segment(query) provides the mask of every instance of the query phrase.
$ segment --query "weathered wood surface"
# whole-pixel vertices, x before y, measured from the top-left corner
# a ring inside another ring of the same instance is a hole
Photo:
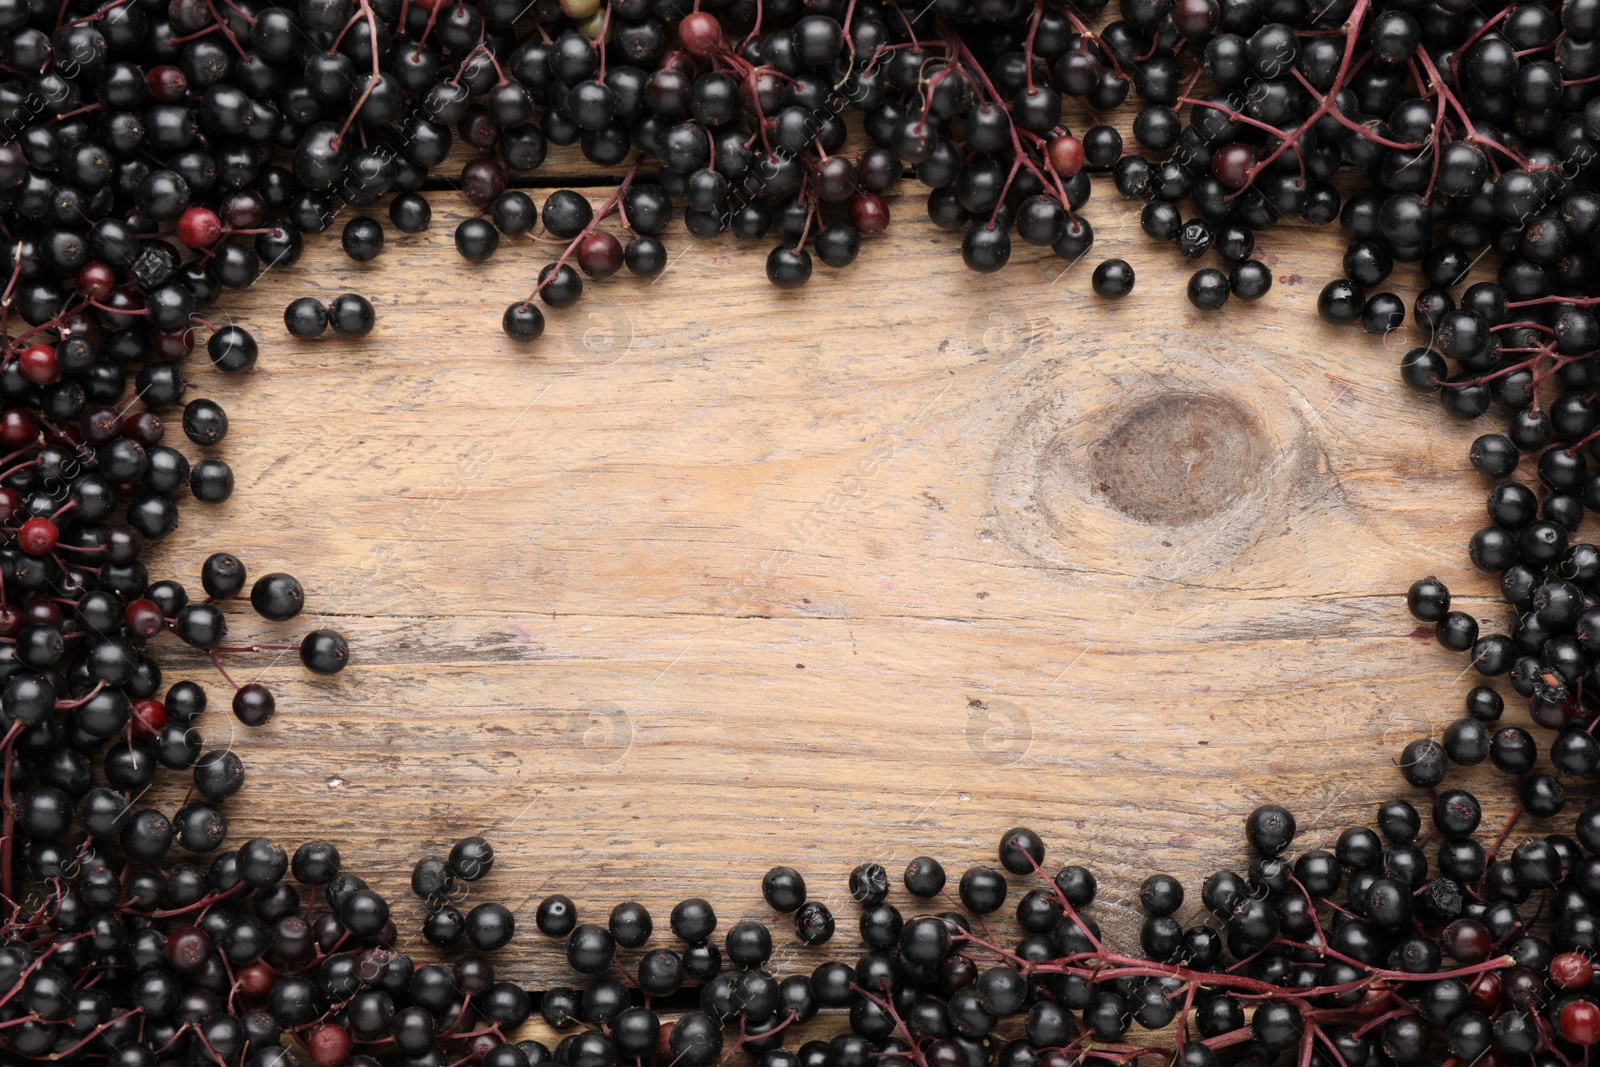
[[[194,581],[208,551],[234,550],[255,574],[290,569],[308,588],[308,614],[286,626],[234,615],[234,639],[279,640],[325,623],[349,634],[354,664],[336,680],[312,680],[290,656],[234,660],[238,675],[271,683],[281,711],[264,730],[236,729],[215,673],[185,660],[214,682],[209,742],[236,746],[255,775],[230,806],[234,837],[330,838],[354,868],[401,902],[396,917],[413,940],[423,911],[404,890],[411,862],[465,834],[487,834],[501,859],[472,896],[511,903],[523,925],[502,966],[534,985],[571,979],[558,946],[539,944],[531,916],[542,894],[566,891],[594,918],[630,897],[665,912],[681,896],[707,896],[726,920],[765,915],[758,878],[773,862],[797,865],[840,917],[839,947],[857,944],[844,876],[856,862],[939,855],[953,872],[992,858],[1001,831],[1024,822],[1051,842],[1048,865],[1085,860],[1101,875],[1101,921],[1126,920],[1139,879],[1161,868],[1187,878],[1243,861],[1242,818],[1258,802],[1283,801],[1300,813],[1303,842],[1325,841],[1405,787],[1392,762],[1402,744],[1457,717],[1466,663],[1414,635],[1402,594],[1413,578],[1436,572],[1488,621],[1505,625],[1489,580],[1471,573],[1462,545],[1481,517],[1482,486],[1460,473],[1474,433],[1400,385],[1395,368],[1412,332],[1381,341],[1315,319],[1315,292],[1338,265],[1338,233],[1283,226],[1262,241],[1278,282],[1266,300],[1202,317],[1182,297],[1191,266],[1139,233],[1137,209],[1100,181],[1086,213],[1100,236],[1088,260],[1071,266],[1024,245],[995,277],[966,272],[956,238],[926,224],[919,192],[892,199],[898,222],[850,267],[781,293],[761,276],[768,243],[693,242],[674,224],[664,276],[596,283],[530,348],[503,338],[498,318],[554,253],[512,240],[486,266],[465,265],[451,244],[465,201],[439,193],[431,232],[398,236],[366,267],[342,257],[335,227],[228,307],[263,343],[257,372],[237,380],[197,366],[195,390],[228,406],[238,491],[226,506],[189,510],[156,569]],[[293,297],[354,291],[374,300],[379,326],[367,341],[296,343],[283,330],[280,310]],[[1111,254],[1133,262],[1140,282],[1120,304],[1090,295],[1089,268]],[[1506,811],[1498,787],[1485,794],[1491,819]],[[1402,267],[1395,288],[1410,299],[1416,274]]]

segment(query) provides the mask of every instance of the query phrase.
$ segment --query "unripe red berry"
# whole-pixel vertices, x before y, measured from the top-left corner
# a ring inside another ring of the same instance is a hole
[[[25,348],[18,354],[18,365],[23,376],[36,385],[46,385],[58,380],[60,371],[55,350],[51,345],[37,344]]]
[[[704,11],[692,13],[683,19],[679,26],[679,40],[687,51],[700,58],[709,58],[725,45],[721,27],[714,15]]]
[[[353,1041],[348,1031],[337,1025],[328,1024],[319,1027],[310,1034],[306,1041],[307,1049],[314,1067],[338,1067],[349,1059]]]
[[[859,195],[852,202],[850,208],[851,222],[863,236],[875,236],[884,232],[887,228],[890,218],[889,208],[883,198],[873,193],[867,192]]]
[[[18,545],[25,552],[31,555],[46,555],[55,548],[59,539],[59,531],[54,522],[44,517],[35,517],[24,522],[18,532]]]
[[[150,737],[158,735],[167,722],[167,712],[164,704],[152,698],[143,698],[132,703],[130,710],[130,719],[133,731],[136,735]]]
[[[1600,1007],[1591,1001],[1579,999],[1567,1004],[1561,1011],[1559,1018],[1559,1027],[1562,1035],[1567,1041],[1586,1046],[1600,1043]]]
[[[1063,134],[1052,139],[1048,146],[1048,155],[1051,168],[1061,177],[1071,177],[1077,174],[1084,164],[1085,155],[1082,143],[1078,138],[1069,134]]]
[[[1549,971],[1551,981],[1563,990],[1574,991],[1582,989],[1588,985],[1594,973],[1593,964],[1584,956],[1576,951],[1557,954],[1551,961]]]
[[[596,231],[583,238],[577,250],[577,259],[584,272],[593,278],[605,278],[617,272],[623,264],[623,248],[618,239],[610,233]]]
[[[90,262],[81,267],[75,277],[75,287],[80,294],[91,300],[100,301],[110,294],[115,285],[115,275],[109,266],[100,262]]]
[[[10,408],[0,415],[0,442],[12,450],[34,442],[38,438],[39,428],[35,416],[30,412],[21,408]]]
[[[209,248],[222,236],[222,223],[216,213],[205,207],[193,206],[184,211],[177,221],[177,237],[187,246],[196,250]]]

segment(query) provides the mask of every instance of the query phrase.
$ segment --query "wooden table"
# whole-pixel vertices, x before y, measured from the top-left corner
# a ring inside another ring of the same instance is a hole
[[[693,241],[674,223],[664,275],[597,282],[530,347],[503,338],[500,311],[529,290],[552,248],[509,239],[489,264],[468,266],[451,246],[465,198],[437,192],[430,232],[397,235],[370,266],[344,259],[335,227],[309,241],[305,258],[228,301],[263,349],[255,374],[231,380],[198,361],[195,389],[229,408],[236,495],[220,508],[190,508],[153,569],[198,584],[198,563],[212,550],[235,551],[255,574],[289,569],[306,584],[308,612],[289,625],[233,614],[235,640],[277,641],[325,624],[349,634],[354,664],[332,681],[309,677],[288,654],[231,661],[278,693],[279,717],[253,733],[231,720],[222,682],[195,656],[172,656],[211,684],[208,742],[236,746],[254,777],[229,807],[234,838],[332,839],[353,869],[390,894],[410,944],[424,912],[406,889],[411,863],[467,834],[486,834],[500,858],[468,900],[502,899],[522,924],[501,968],[532,985],[572,981],[561,950],[532,930],[538,899],[565,891],[595,920],[630,897],[665,915],[680,897],[706,896],[725,921],[768,916],[758,879],[775,862],[798,866],[840,919],[834,950],[858,951],[845,876],[856,863],[938,855],[952,872],[993,859],[1002,831],[1026,823],[1050,842],[1047,866],[1086,861],[1100,876],[1102,923],[1135,923],[1138,881],[1158,869],[1184,877],[1194,909],[1205,872],[1247,863],[1241,820],[1259,802],[1284,802],[1300,814],[1301,844],[1328,843],[1391,794],[1413,795],[1392,765],[1402,745],[1455,719],[1472,677],[1405,613],[1406,585],[1434,572],[1498,630],[1505,613],[1464,555],[1486,488],[1461,470],[1476,432],[1402,387],[1395,368],[1414,333],[1378,340],[1318,321],[1314,301],[1343,248],[1337,228],[1280,227],[1261,240],[1277,284],[1265,300],[1201,315],[1182,295],[1193,266],[1139,233],[1137,208],[1100,179],[1086,211],[1099,240],[1075,266],[1019,242],[1006,271],[979,277],[962,267],[958,237],[932,228],[914,182],[890,200],[896,223],[850,266],[783,293],[762,277],[769,242]],[[289,299],[349,291],[372,298],[378,329],[361,343],[292,341],[280,317]],[[1090,269],[1111,255],[1135,265],[1138,288],[1118,304],[1092,297]],[[1506,790],[1480,768],[1489,819],[1504,816]],[[782,935],[779,971],[814,960]],[[1394,286],[1410,302],[1417,274],[1401,267]]]

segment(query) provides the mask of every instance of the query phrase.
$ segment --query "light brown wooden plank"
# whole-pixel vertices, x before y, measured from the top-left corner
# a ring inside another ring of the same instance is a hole
[[[995,277],[965,271],[957,239],[925,223],[920,191],[892,198],[897,223],[851,266],[784,294],[761,276],[768,243],[694,242],[674,224],[666,275],[595,283],[528,348],[502,338],[498,318],[554,253],[513,240],[486,266],[466,266],[450,244],[465,201],[439,193],[430,233],[399,236],[367,267],[343,259],[333,230],[228,307],[263,343],[258,371],[239,381],[197,368],[195,390],[229,406],[238,493],[220,509],[191,509],[159,560],[191,581],[207,551],[236,551],[255,574],[290,569],[307,585],[308,616],[282,627],[235,616],[238,639],[297,637],[313,620],[349,634],[355,664],[334,681],[308,679],[290,657],[237,662],[279,692],[279,717],[263,731],[232,730],[219,682],[207,732],[238,747],[256,776],[230,807],[236,836],[329,837],[360,873],[400,899],[415,858],[466,833],[487,833],[502,859],[478,893],[515,904],[528,932],[502,955],[508,972],[535,984],[569,980],[559,947],[536,944],[531,908],[544,892],[567,891],[594,917],[629,897],[665,912],[681,896],[706,895],[727,919],[766,915],[757,881],[771,863],[799,865],[840,918],[839,946],[856,944],[843,878],[856,862],[938,854],[953,872],[992,857],[1002,830],[1026,822],[1052,843],[1050,862],[1087,861],[1101,874],[1103,921],[1126,921],[1139,878],[1165,868],[1189,880],[1244,859],[1240,820],[1255,803],[1278,800],[1299,811],[1304,842],[1326,841],[1405,786],[1391,764],[1401,744],[1452,721],[1468,685],[1462,660],[1415,636],[1401,596],[1411,580],[1434,571],[1495,627],[1505,623],[1490,580],[1471,574],[1462,544],[1480,521],[1483,486],[1460,473],[1475,432],[1405,391],[1394,370],[1411,332],[1380,342],[1315,320],[1315,295],[1343,249],[1335,230],[1284,226],[1261,239],[1278,284],[1265,300],[1203,317],[1182,296],[1191,266],[1139,233],[1137,209],[1100,180],[1086,213],[1100,236],[1088,260],[1071,266],[1024,245]],[[293,297],[349,290],[373,299],[380,323],[367,341],[296,343],[283,332],[280,309]],[[1140,272],[1135,294],[1112,305],[1089,294],[1091,264],[1124,255]],[[1488,771],[1463,778],[1484,788],[1489,818],[1505,812]],[[412,937],[422,909],[407,902],[398,913]]]

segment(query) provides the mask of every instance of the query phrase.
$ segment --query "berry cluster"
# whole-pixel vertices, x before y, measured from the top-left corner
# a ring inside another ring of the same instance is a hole
[[[694,897],[673,907],[668,924],[674,948],[652,944],[654,917],[637,901],[618,904],[603,923],[584,923],[571,899],[552,894],[536,909],[538,931],[565,944],[566,961],[583,982],[544,991],[536,1010],[562,1037],[553,1049],[535,1040],[501,1043],[512,993],[493,987],[477,1015],[459,986],[423,1000],[445,976],[438,964],[418,968],[394,1017],[402,1053],[443,1063],[438,1043],[466,1034],[462,1057],[506,1067],[553,1062],[568,1067],[667,1062],[712,1067],[743,1051],[764,1067],[1065,1067],[1089,1060],[1121,1065],[1147,1057],[1191,1067],[1270,1067],[1290,1055],[1303,1067],[1471,1062],[1571,1064],[1600,1040],[1594,957],[1600,925],[1584,905],[1600,867],[1600,808],[1578,819],[1578,840],[1559,835],[1525,841],[1501,857],[1504,832],[1486,849],[1473,838],[1480,812],[1472,795],[1452,790],[1435,797],[1428,834],[1416,807],[1398,798],[1379,807],[1375,829],[1353,826],[1333,848],[1285,856],[1297,832],[1293,814],[1272,804],[1251,812],[1244,830],[1255,857],[1246,874],[1218,870],[1201,886],[1201,922],[1185,927],[1175,917],[1186,901],[1182,882],[1164,873],[1146,878],[1137,896],[1145,917],[1135,954],[1112,949],[1090,913],[1099,885],[1089,868],[1072,864],[1047,877],[1043,838],[1021,826],[1002,836],[995,865],[973,864],[952,884],[938,860],[919,856],[904,868],[902,902],[891,901],[891,877],[879,863],[862,864],[847,879],[862,946],[860,954],[783,977],[770,973],[776,937],[768,922],[740,920],[720,935],[713,905]],[[493,864],[493,849],[479,837],[416,864],[412,889],[430,905],[428,939],[449,946],[462,936],[461,916],[443,900],[457,879],[476,880]],[[799,943],[815,947],[832,941],[836,921],[795,869],[775,866],[762,880],[761,895]],[[475,951],[491,951],[513,935],[510,912],[480,903],[464,923]],[[848,1014],[848,1030],[789,1048],[785,1033],[829,1009]],[[1562,915],[1547,941],[1520,908],[1535,894],[1554,898]],[[1014,890],[1019,940],[1007,943],[989,928]],[[1137,1034],[1174,1027],[1175,1048],[1162,1048]],[[517,1002],[521,1018],[533,1010],[527,997]]]

